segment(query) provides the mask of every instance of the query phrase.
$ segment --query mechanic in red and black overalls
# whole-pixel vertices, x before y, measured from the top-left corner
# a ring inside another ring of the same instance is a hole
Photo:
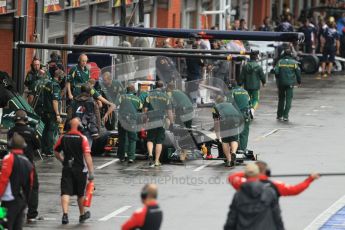
[[[84,196],[87,179],[90,181],[94,179],[93,171],[94,172],[90,148],[87,138],[77,129],[81,126],[80,118],[73,118],[70,122],[70,131],[60,137],[54,147],[55,155],[56,157],[63,165],[61,181],[61,203],[63,211],[62,224],[69,224],[68,212],[70,196],[77,195],[78,199],[78,205],[80,213],[79,219],[79,223],[83,223],[92,216],[89,211],[85,211],[83,204],[84,200]],[[60,155],[62,151],[64,155]]]
[[[313,173],[307,178],[302,182],[295,185],[291,185],[284,183],[280,181],[273,181],[269,180],[270,173],[270,169],[268,167],[267,163],[262,161],[257,161],[256,163],[259,167],[260,171],[259,180],[264,183],[267,183],[271,184],[272,188],[277,192],[278,197],[281,196],[292,196],[300,194],[302,192],[309,187],[309,186],[312,182],[320,177],[321,176],[317,173]],[[235,172],[237,173],[232,173],[228,178],[229,183],[233,186],[235,190],[239,190],[242,184],[246,182],[246,178],[245,177],[244,172]]]
[[[157,198],[158,193],[156,185],[152,184],[147,184],[143,187],[141,195],[142,202],[145,206],[135,212],[128,221],[123,224],[121,229],[124,230],[159,230],[162,222],[163,213],[158,205]]]
[[[33,185],[33,177],[34,173],[32,165],[28,159],[24,154],[24,149],[26,148],[26,144],[24,138],[17,133],[14,133],[12,138],[8,141],[8,147],[10,151],[3,159],[0,177],[0,188],[1,206],[7,209],[7,223],[5,227],[10,230],[22,230],[24,211],[27,205],[27,200],[29,199],[31,190]]]

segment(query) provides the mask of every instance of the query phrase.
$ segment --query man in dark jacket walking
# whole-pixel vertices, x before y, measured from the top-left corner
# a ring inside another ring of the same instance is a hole
[[[258,180],[259,170],[258,165],[251,163],[246,166],[245,171],[247,182],[243,184],[238,192],[234,196],[225,226],[224,225],[224,230],[240,230],[244,229],[249,230],[283,230],[284,226],[282,220],[277,194],[271,186],[263,183]]]
[[[254,110],[256,110],[259,104],[260,92],[260,81],[264,87],[265,83],[266,85],[266,81],[262,66],[261,66],[256,62],[257,58],[257,54],[254,53],[250,55],[250,61],[246,62],[248,63],[243,66],[240,76],[240,82],[238,82],[244,84],[244,89],[247,90],[248,94],[249,94],[252,106]]]

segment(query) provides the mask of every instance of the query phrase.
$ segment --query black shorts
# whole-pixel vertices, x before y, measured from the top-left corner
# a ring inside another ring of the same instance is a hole
[[[153,129],[147,130],[147,141],[154,142],[152,143],[158,144],[162,144],[164,142],[165,138],[165,129],[162,127],[158,127]]]
[[[62,172],[61,183],[61,195],[69,195],[71,196],[76,195],[80,197],[84,196],[87,179],[87,174],[86,172],[82,172],[82,169],[79,169],[64,167]]]
[[[222,142],[224,143],[239,142],[239,135],[235,135],[235,136],[224,137],[224,139],[222,136]]]
[[[336,51],[335,46],[334,48],[332,47],[325,47],[323,53],[322,62],[333,62],[335,61]]]

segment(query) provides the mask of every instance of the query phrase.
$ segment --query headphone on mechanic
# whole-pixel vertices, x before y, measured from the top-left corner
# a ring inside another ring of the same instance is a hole
[[[21,120],[25,122],[26,123],[28,122],[28,118],[27,114],[24,110],[20,109],[16,111],[15,116],[14,118],[15,122],[21,121]]]

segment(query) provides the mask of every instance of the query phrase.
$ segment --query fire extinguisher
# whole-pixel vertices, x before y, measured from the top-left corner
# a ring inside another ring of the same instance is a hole
[[[91,179],[91,181],[89,181],[86,187],[86,191],[85,198],[83,204],[83,206],[88,207],[92,206],[91,205],[92,197],[93,197],[93,193],[95,189],[94,183]]]
[[[141,139],[146,139],[147,138],[147,134],[145,129],[143,127],[140,131],[139,135]]]

